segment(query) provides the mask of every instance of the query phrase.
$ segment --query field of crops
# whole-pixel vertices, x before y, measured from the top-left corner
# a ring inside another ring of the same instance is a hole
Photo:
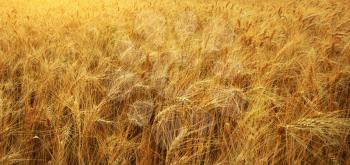
[[[1,0],[0,5],[0,164],[90,164],[145,165],[162,164],[215,165],[238,164],[350,164],[350,2],[346,0],[200,0],[48,0]]]

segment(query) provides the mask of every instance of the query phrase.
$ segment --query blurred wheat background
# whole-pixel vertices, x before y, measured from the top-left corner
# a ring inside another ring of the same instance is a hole
[[[0,5],[0,164],[170,164],[321,164],[350,164],[350,4],[348,0],[265,0],[229,0],[215,1],[211,0],[173,1],[132,0],[128,1],[108,0],[1,0]]]

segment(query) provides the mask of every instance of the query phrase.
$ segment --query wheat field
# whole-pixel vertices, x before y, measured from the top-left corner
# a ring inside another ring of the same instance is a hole
[[[350,2],[346,0],[250,0],[182,0],[127,0],[1,0],[0,5],[0,164],[48,164],[52,165],[79,164],[116,164],[120,165],[187,164],[209,165],[240,164],[350,164]]]

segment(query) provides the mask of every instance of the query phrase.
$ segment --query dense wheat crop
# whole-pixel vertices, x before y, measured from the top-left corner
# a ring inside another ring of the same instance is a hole
[[[156,1],[146,0],[1,0],[0,5],[0,164],[198,164],[202,165],[213,164],[350,164],[350,4],[348,0],[254,0],[250,1],[238,0],[204,0],[180,1],[162,0]]]

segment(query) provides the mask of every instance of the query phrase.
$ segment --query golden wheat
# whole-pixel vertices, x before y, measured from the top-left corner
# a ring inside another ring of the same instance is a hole
[[[127,1],[105,0],[33,0],[29,1],[9,0],[0,3],[0,164],[209,164],[350,164],[350,17],[348,0],[290,0],[276,1],[210,0],[172,1],[133,0]]]

